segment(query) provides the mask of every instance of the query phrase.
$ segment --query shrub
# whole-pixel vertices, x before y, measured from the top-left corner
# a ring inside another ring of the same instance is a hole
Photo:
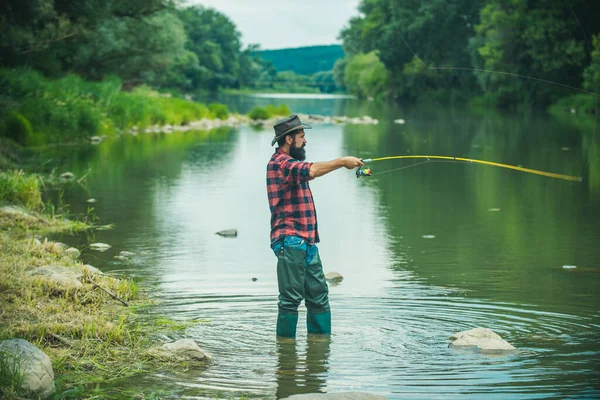
[[[219,119],[224,120],[228,118],[229,114],[229,112],[226,105],[217,103],[211,103],[209,106],[209,110],[213,116]]]
[[[264,120],[270,118],[270,114],[267,109],[257,106],[252,109],[248,114],[249,117],[254,120]]]
[[[3,128],[4,132],[4,136],[22,145],[32,145],[35,140],[30,122],[22,115],[15,111],[10,111],[5,118]]]

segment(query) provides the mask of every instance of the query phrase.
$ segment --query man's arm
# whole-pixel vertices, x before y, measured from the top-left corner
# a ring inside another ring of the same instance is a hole
[[[358,158],[350,156],[346,156],[334,160],[322,162],[314,162],[311,166],[309,172],[310,176],[314,178],[322,176],[330,172],[343,167],[350,169],[356,168],[362,166],[364,163]]]

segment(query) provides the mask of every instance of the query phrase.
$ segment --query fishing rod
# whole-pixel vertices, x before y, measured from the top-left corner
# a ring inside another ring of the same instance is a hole
[[[436,160],[453,161],[473,163],[481,164],[516,170],[519,171],[534,174],[560,179],[581,182],[583,177],[578,177],[542,171],[533,169],[487,161],[459,157],[445,156],[413,155],[409,155],[407,156],[391,156],[375,158],[361,159],[364,164],[370,163],[376,161],[380,161],[396,159],[427,159],[427,161]],[[364,176],[371,176],[372,174],[370,168],[363,165],[357,169],[356,174],[357,178]]]

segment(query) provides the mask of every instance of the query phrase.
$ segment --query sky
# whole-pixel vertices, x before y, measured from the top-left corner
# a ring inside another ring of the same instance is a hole
[[[187,4],[198,4],[216,9],[229,17],[241,33],[243,46],[255,43],[261,44],[261,49],[275,49],[316,45],[337,44],[341,43],[337,38],[342,28],[346,25],[350,18],[359,14],[357,10],[360,0],[187,0]]]

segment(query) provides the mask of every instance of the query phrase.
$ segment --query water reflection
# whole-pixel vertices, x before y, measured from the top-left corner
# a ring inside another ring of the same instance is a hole
[[[330,351],[330,344],[331,340],[329,335],[317,335],[309,334],[307,338],[307,343],[305,351],[303,353],[296,340],[287,338],[277,338],[277,352],[278,364],[276,374],[277,379],[276,398],[279,399],[298,394],[324,392],[326,388],[327,379],[329,367],[328,362]]]

